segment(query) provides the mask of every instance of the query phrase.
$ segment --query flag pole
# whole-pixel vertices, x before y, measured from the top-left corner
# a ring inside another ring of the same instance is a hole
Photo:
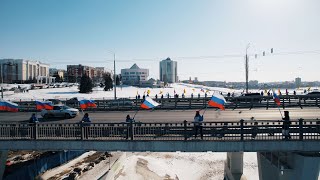
[[[134,119],[139,110],[139,108],[135,113],[132,119]]]
[[[207,109],[207,106],[206,106],[202,116],[204,115]]]
[[[283,117],[282,113],[278,104],[276,102],[277,106],[277,107],[281,116],[282,119]],[[268,91],[272,90],[273,96],[273,100],[275,96],[275,94],[274,96],[275,92],[273,89],[271,89]]]
[[[280,106],[277,106],[281,116],[282,119],[283,117],[282,112],[281,111],[279,107]]]

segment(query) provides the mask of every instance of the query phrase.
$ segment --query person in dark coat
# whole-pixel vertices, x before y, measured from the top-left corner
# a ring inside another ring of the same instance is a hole
[[[126,139],[128,139],[131,133],[131,123],[134,123],[134,119],[130,117],[129,113],[126,117],[127,129],[126,135]]]
[[[254,139],[255,139],[255,138],[257,135],[258,128],[257,125],[258,127],[258,122],[254,122],[254,126],[252,128],[252,134],[251,138]]]
[[[286,141],[288,139],[291,139],[291,136],[289,131],[291,123],[289,115],[289,111],[284,111],[284,117],[281,119],[285,120],[283,122],[282,129],[282,133],[285,137]]]
[[[36,115],[37,114],[33,113],[29,120],[29,123],[38,123],[39,122],[37,117],[36,116]]]
[[[90,123],[91,121],[89,117],[89,114],[87,113],[86,112],[82,119],[82,123]]]
[[[81,125],[84,129],[84,135],[85,139],[88,139],[89,135],[89,132],[90,130],[88,126],[90,126],[91,121],[89,117],[89,114],[87,113],[85,113],[80,123],[81,123]]]
[[[201,116],[199,111],[196,111],[196,114],[194,118],[194,124],[195,134],[195,138],[197,138],[198,130],[199,129],[201,137],[202,140],[203,138],[203,129],[202,124],[203,120],[203,116]]]

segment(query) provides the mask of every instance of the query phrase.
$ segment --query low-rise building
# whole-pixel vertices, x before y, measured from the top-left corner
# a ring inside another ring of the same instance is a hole
[[[0,71],[1,81],[5,83],[25,83],[29,82],[40,83],[50,83],[54,78],[50,77],[49,74],[49,64],[46,64],[39,61],[20,59],[0,59]]]
[[[80,82],[81,77],[85,74],[92,78],[94,77],[94,68],[89,66],[85,66],[80,64],[78,65],[67,65],[67,70],[68,82]]]
[[[128,85],[137,85],[139,86],[141,81],[147,81],[149,74],[149,70],[147,69],[142,69],[137,66],[137,64],[134,64],[131,68],[127,69],[121,69],[121,71],[122,83]]]

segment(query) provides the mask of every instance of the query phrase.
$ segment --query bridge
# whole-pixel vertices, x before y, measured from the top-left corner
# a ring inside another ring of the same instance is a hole
[[[228,109],[255,108],[264,108],[268,109],[277,107],[273,100],[273,96],[241,96],[239,97],[225,97],[227,102],[224,106]],[[206,108],[210,97],[204,97],[182,98],[155,98],[153,99],[161,105],[154,109],[195,109]],[[103,99],[96,99],[95,102],[97,104],[97,108],[94,110],[103,111],[135,110],[138,109],[143,101],[143,99],[131,98],[122,98],[117,100]],[[281,108],[286,109],[284,108],[297,107],[301,108],[308,107],[320,107],[320,95],[315,94],[313,95],[280,95]],[[35,100],[26,101],[21,100],[15,101],[19,106],[19,111],[36,111]],[[78,101],[69,101],[66,99],[60,100],[62,103],[75,108],[79,108],[79,104]]]
[[[320,168],[320,123],[316,120],[306,120],[300,119],[291,122],[290,131],[291,139],[284,139],[282,132],[283,121],[260,120],[256,121],[246,120],[218,122],[206,122],[202,123],[203,137],[199,134],[195,138],[194,124],[188,121],[167,123],[92,123],[88,124],[70,123],[39,123],[35,124],[21,123],[0,123],[0,148],[1,152],[2,170],[6,157],[7,150],[85,150],[118,151],[129,151],[174,152],[178,151],[185,152],[205,152],[209,151],[220,152],[228,152],[227,159],[225,166],[225,176],[229,179],[241,179],[243,171],[243,152],[258,152],[258,157],[259,173],[260,179],[315,179],[318,177]]]

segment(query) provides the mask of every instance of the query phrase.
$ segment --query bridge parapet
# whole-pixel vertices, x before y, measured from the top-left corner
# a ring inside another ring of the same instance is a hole
[[[193,122],[171,123],[144,123],[140,122],[132,123],[92,123],[88,124],[70,123],[38,123],[34,124],[24,123],[0,123],[0,140],[13,140],[17,139],[26,140],[71,140],[110,141],[133,141],[137,140],[142,141],[190,141],[194,140],[213,141],[279,141],[284,139],[282,132],[283,121],[247,121],[241,120],[238,122],[202,122],[201,127],[203,136],[201,139],[201,129],[198,133],[198,137],[195,136],[195,125]],[[310,140],[308,141],[320,140],[320,123],[316,120],[300,120],[296,121],[292,121],[289,132],[291,136],[290,140],[299,141]]]

